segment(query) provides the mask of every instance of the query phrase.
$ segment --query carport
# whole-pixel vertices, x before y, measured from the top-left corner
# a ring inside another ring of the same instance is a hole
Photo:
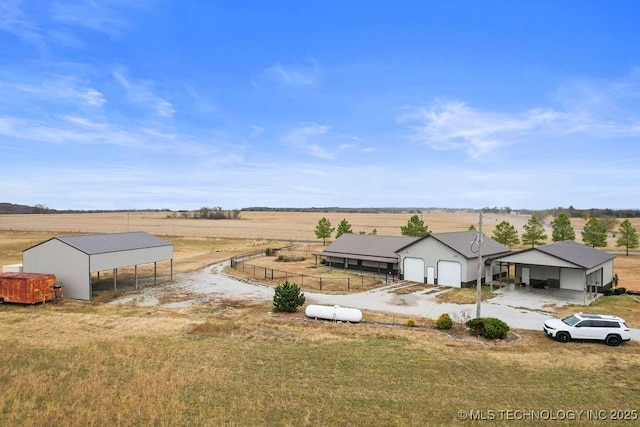
[[[23,251],[23,272],[55,274],[59,282],[63,283],[65,296],[76,299],[90,300],[92,293],[91,272],[100,275],[100,271],[113,271],[114,289],[116,288],[118,268],[133,266],[135,270],[135,283],[138,288],[138,265],[153,263],[155,283],[157,276],[157,261],[170,261],[171,280],[173,276],[173,245],[162,239],[145,232],[129,232],[123,233],[84,235],[55,237]]]
[[[613,287],[613,261],[615,255],[571,241],[563,241],[535,248],[531,248],[512,254],[491,259],[491,263],[498,265],[501,270],[504,265],[509,270],[515,265],[515,283],[527,287],[545,289],[555,289],[582,292],[584,303],[598,293]]]

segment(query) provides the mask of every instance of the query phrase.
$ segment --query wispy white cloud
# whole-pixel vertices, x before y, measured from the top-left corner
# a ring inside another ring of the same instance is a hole
[[[518,135],[534,130],[558,119],[560,114],[552,110],[534,109],[523,113],[515,114],[487,111],[472,108],[463,102],[455,101],[439,101],[427,108],[414,108],[398,117],[398,122],[409,126],[414,132],[413,138],[435,150],[462,150],[471,158],[479,158],[488,153],[510,144],[517,140]]]
[[[99,107],[106,103],[107,101],[103,93],[93,87],[82,83],[73,77],[61,76],[44,80],[37,84],[25,82],[20,83],[6,82],[0,82],[0,87],[4,87],[7,91],[11,90],[27,97],[42,101],[47,100],[67,104],[71,103],[83,106]]]
[[[340,154],[357,148],[357,144],[353,141],[359,141],[359,138],[338,133],[332,130],[330,126],[313,123],[308,123],[289,130],[285,135],[283,140],[286,144],[295,148],[302,153],[315,157],[328,160],[333,160]]]
[[[115,38],[120,37],[125,31],[129,25],[123,10],[128,10],[145,6],[149,2],[143,1],[137,1],[133,2],[129,1],[115,0],[105,2],[91,0],[75,1],[58,0],[53,3],[50,8],[51,17],[52,21],[67,25],[72,25],[85,28],[108,35]]]
[[[42,45],[43,41],[42,30],[38,24],[33,19],[29,18],[24,9],[23,0],[4,0],[0,2],[0,30],[13,34],[29,45]]]
[[[560,86],[555,92],[555,98],[562,106],[566,112],[567,121],[564,130],[568,133],[590,133],[596,137],[627,136],[640,136],[640,118],[637,113],[637,108],[640,103],[640,68],[635,68],[627,75],[619,78],[609,79],[598,79],[582,77],[570,79]]]
[[[263,71],[263,79],[273,82],[283,86],[292,87],[308,87],[317,85],[319,79],[320,73],[318,66],[315,60],[311,60],[307,63],[303,64],[284,64],[277,62]]]
[[[174,115],[176,111],[172,104],[163,98],[157,95],[154,91],[152,82],[143,80],[134,80],[127,77],[125,68],[119,67],[113,71],[113,75],[119,84],[126,90],[128,98],[135,104],[151,110],[163,117],[170,117]]]
[[[301,151],[312,156],[327,159],[333,159],[334,155],[329,152],[316,141],[329,132],[330,128],[329,126],[314,124],[309,124],[302,127],[295,128],[287,133],[284,138],[285,143],[292,146]]]
[[[538,107],[522,112],[494,111],[474,108],[461,101],[440,100],[427,107],[406,108],[397,118],[398,123],[407,127],[412,131],[411,138],[435,150],[456,150],[465,152],[468,157],[478,159],[512,144],[544,140],[557,140],[574,135],[582,135],[593,139],[640,136],[640,118],[637,114],[637,107],[640,102],[640,71],[634,70],[629,76],[619,79],[597,81],[593,79],[576,78],[568,81],[556,91],[555,96],[560,105],[556,107]]]

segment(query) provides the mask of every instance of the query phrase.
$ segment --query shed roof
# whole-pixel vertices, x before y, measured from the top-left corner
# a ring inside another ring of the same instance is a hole
[[[477,236],[477,231],[470,231],[459,231],[453,232],[433,233],[418,239],[416,241],[431,238],[435,239],[469,259],[476,258],[479,256],[475,245],[472,251],[472,242],[474,242]],[[489,256],[508,253],[510,249],[491,238],[483,234],[483,246],[482,250],[483,256]],[[414,241],[396,250],[396,252],[415,243]]]
[[[595,267],[616,257],[615,255],[572,241],[562,241],[534,248],[539,251],[588,269]]]
[[[509,262],[514,257],[518,258],[517,262],[521,262],[523,256],[530,252],[541,252],[555,258],[585,269],[591,269],[615,258],[615,255],[600,250],[572,241],[563,241],[532,248],[525,249],[502,257],[497,257],[492,260],[496,261]]]
[[[86,254],[91,255],[141,249],[165,246],[172,246],[172,244],[158,237],[152,235],[146,232],[139,232],[114,233],[110,234],[98,234],[55,237],[54,239],[58,240]]]
[[[349,258],[385,262],[396,262],[398,258],[396,251],[401,247],[420,239],[415,237],[395,236],[364,235],[347,233],[342,235],[317,255],[345,258]]]

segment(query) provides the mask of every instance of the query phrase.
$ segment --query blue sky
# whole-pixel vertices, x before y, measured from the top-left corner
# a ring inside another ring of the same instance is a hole
[[[429,207],[474,208],[502,206],[537,209],[572,205],[577,208],[640,208],[640,2],[634,1],[295,1],[169,1],[136,0],[90,1],[0,0],[0,201],[65,209],[196,209],[203,206],[242,207]]]

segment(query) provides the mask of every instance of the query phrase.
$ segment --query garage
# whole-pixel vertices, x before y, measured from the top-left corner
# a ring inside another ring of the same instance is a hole
[[[456,287],[461,288],[461,267],[460,263],[456,262],[448,261],[438,261],[438,285]]]
[[[408,257],[404,259],[403,272],[404,270],[404,280],[415,282],[424,283],[424,260],[419,258],[410,258]]]
[[[560,271],[560,283],[562,284],[562,288],[580,291],[583,291],[585,287],[585,277],[584,270],[577,269],[561,268]]]

